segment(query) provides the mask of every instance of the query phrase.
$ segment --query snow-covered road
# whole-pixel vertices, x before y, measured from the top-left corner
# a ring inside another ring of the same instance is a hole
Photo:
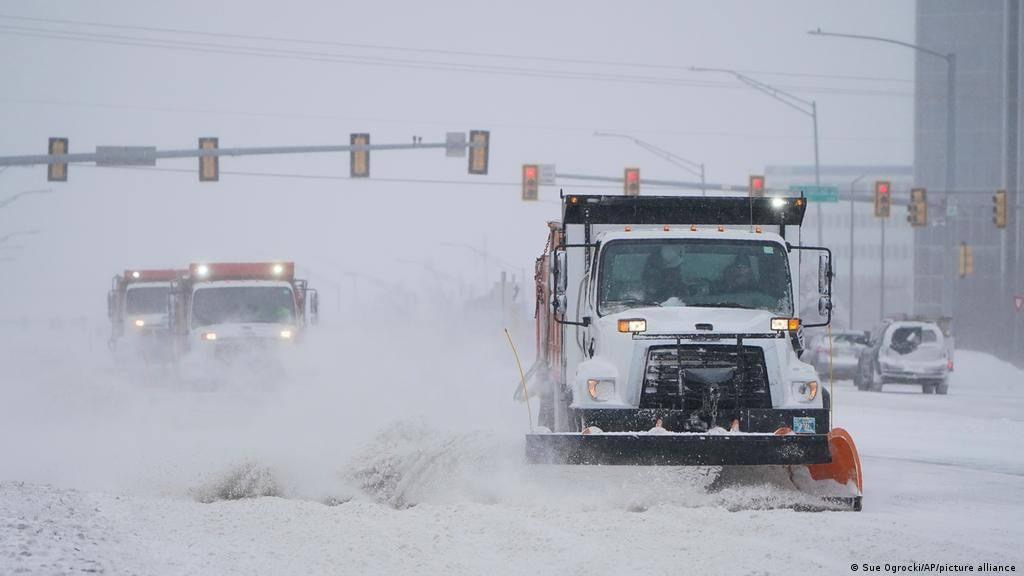
[[[859,392],[847,382],[835,384],[835,423],[848,428],[858,443],[864,463],[864,511],[807,513],[773,508],[785,498],[768,488],[751,486],[708,494],[700,471],[664,469],[535,469],[521,463],[523,408],[467,410],[465,406],[508,405],[512,378],[490,383],[469,366],[454,371],[445,363],[394,365],[389,377],[401,380],[420,374],[424,387],[383,387],[371,392],[344,386],[343,382],[390,381],[368,367],[343,372],[304,362],[314,387],[189,393],[162,385],[128,386],[111,377],[100,362],[67,362],[37,348],[20,350],[2,390],[0,414],[0,573],[223,574],[628,574],[851,574],[850,564],[922,563],[1011,564],[1024,571],[1024,373],[983,354],[961,351],[949,396],[925,395],[895,386],[882,393]],[[280,495],[231,501],[217,498],[239,470],[248,471],[243,490]],[[510,373],[507,359],[481,356],[480,363],[502,362],[502,379]],[[422,416],[448,410],[445,420]]]

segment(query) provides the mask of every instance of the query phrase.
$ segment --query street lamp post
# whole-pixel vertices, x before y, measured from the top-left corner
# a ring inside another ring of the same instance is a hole
[[[600,137],[614,137],[626,139],[631,141],[638,146],[685,170],[691,174],[700,177],[701,183],[702,196],[706,195],[705,165],[687,159],[649,143],[634,137],[624,134],[601,132],[595,132],[593,136]]]
[[[820,187],[819,139],[818,132],[818,119],[816,101],[809,101],[754,79],[739,72],[731,69],[691,67],[690,71],[701,72],[716,72],[730,74],[743,83],[773,98],[811,118],[813,128],[815,179],[815,186]],[[823,227],[820,201],[816,203],[817,236],[819,244],[823,244]]]
[[[942,306],[944,316],[952,316],[954,293],[954,282],[948,255],[953,254],[954,242],[949,220],[950,214],[948,207],[953,205],[953,193],[957,187],[955,168],[956,138],[955,122],[956,106],[956,54],[951,52],[945,54],[914,44],[894,39],[867,35],[827,32],[819,29],[808,31],[809,35],[839,37],[880,42],[902,46],[945,61],[947,65],[947,86],[946,143],[945,204],[947,208],[947,217],[944,251],[947,256],[943,261],[944,270]]]
[[[854,239],[854,222],[855,218],[854,205],[854,198],[856,186],[861,180],[868,176],[868,173],[863,173],[850,183],[850,198],[849,202],[850,212],[850,229],[849,244],[850,248],[849,261],[849,329],[853,330],[854,324],[854,260],[855,256]]]

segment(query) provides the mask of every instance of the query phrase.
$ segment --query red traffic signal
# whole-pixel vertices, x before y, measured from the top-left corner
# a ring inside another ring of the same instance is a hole
[[[889,181],[875,181],[874,208],[875,217],[886,218],[890,216],[891,203],[890,190],[891,186]]]
[[[537,201],[539,190],[538,171],[538,165],[523,165],[522,170],[522,201]]]
[[[748,194],[752,197],[763,197],[765,192],[765,177],[762,175],[751,175],[749,178],[749,183]]]
[[[626,168],[624,172],[624,194],[628,196],[638,196],[640,193],[640,177],[639,168]]]

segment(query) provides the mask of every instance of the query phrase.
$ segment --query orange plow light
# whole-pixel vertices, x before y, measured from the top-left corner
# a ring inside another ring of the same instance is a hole
[[[814,464],[806,466],[813,480],[822,480],[831,479],[842,485],[846,486],[851,480],[855,482],[858,495],[863,494],[863,485],[861,464],[856,447],[849,433],[841,428],[833,428],[828,435],[832,463],[824,464]]]

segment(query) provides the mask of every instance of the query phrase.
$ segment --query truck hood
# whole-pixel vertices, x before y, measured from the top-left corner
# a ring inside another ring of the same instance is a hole
[[[647,335],[685,333],[697,332],[696,324],[711,324],[711,333],[770,333],[770,319],[779,315],[767,311],[746,309],[672,306],[670,307],[649,307],[635,308],[602,317],[597,322],[600,330],[617,330],[616,326],[619,319],[641,318],[647,321]]]

